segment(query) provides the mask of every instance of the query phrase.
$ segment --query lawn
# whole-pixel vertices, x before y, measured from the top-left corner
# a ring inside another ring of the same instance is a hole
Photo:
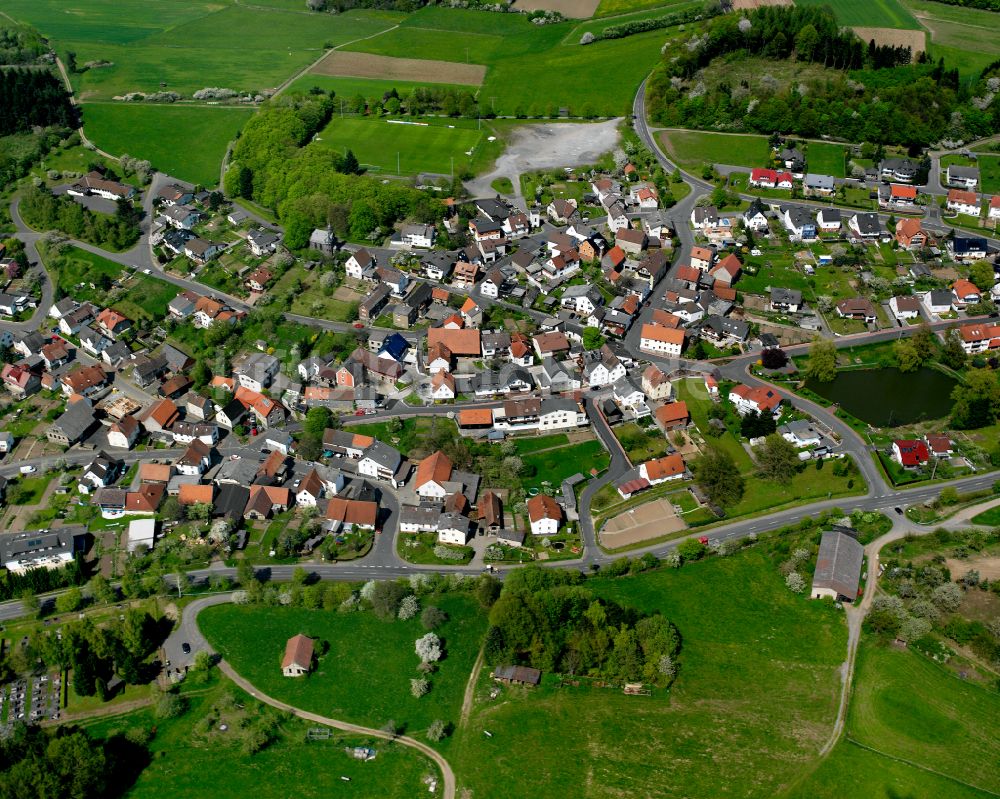
[[[1000,696],[994,691],[962,681],[922,655],[888,648],[866,638],[859,652],[855,686],[848,718],[848,737],[889,755],[907,759],[961,782],[996,793],[1000,790],[1000,773],[995,766],[1000,756],[1000,739],[994,734],[1000,719]]]
[[[306,740],[307,731],[316,726],[287,716],[282,717],[278,740],[254,755],[245,755],[236,739],[226,739],[227,731],[214,730],[208,739],[197,727],[216,701],[229,691],[243,708],[255,712],[261,706],[228,680],[218,679],[210,686],[191,685],[184,687],[189,709],[181,717],[167,720],[156,718],[148,707],[124,714],[81,722],[81,726],[92,736],[109,737],[134,729],[156,729],[149,746],[150,760],[127,795],[132,799],[158,799],[167,794],[178,797],[211,796],[217,799],[240,799],[250,795],[264,799],[287,799],[292,784],[296,798],[318,799],[347,791],[355,795],[407,799],[425,791],[420,781],[425,774],[436,773],[434,765],[411,748],[337,732],[327,740]],[[345,748],[372,744],[377,750],[376,759],[368,763],[352,758]]]
[[[484,137],[475,120],[393,120],[335,116],[319,134],[315,145],[334,149],[343,154],[348,147],[354,152],[362,166],[377,173],[398,174],[413,174],[424,172],[450,175],[470,167],[477,148]]]
[[[845,157],[846,148],[841,145],[819,142],[809,142],[807,146],[807,158],[809,172],[828,175],[841,178],[845,177]]]
[[[517,454],[522,455],[535,452],[539,450],[562,446],[569,443],[569,437],[564,433],[557,433],[555,434],[537,436],[519,437],[511,439],[516,447]]]
[[[47,269],[55,276],[56,284],[62,291],[78,300],[111,305],[132,319],[146,318],[160,321],[167,313],[167,305],[180,291],[175,285],[137,272],[123,279],[123,284],[120,288],[102,289],[97,281],[103,277],[117,280],[125,271],[122,266],[101,256],[71,245],[67,247],[61,256],[43,255]],[[95,284],[98,288],[90,288],[91,284]]]
[[[357,303],[364,295],[358,295],[358,301],[348,301],[336,298],[336,292],[327,293],[320,284],[321,273],[319,269],[308,271],[297,265],[284,273],[270,290],[272,294],[279,297],[288,293],[297,285],[297,289],[292,296],[289,312],[297,314],[342,322],[352,322],[357,320]]]
[[[545,685],[528,693],[506,690],[496,702],[478,701],[469,726],[448,756],[458,776],[459,792],[468,787],[474,796],[492,796],[500,783],[506,796],[554,797],[771,797],[813,758],[832,728],[839,688],[838,667],[843,659],[846,635],[842,618],[829,604],[811,603],[786,591],[776,565],[761,552],[753,552],[615,580],[596,579],[587,583],[598,594],[643,611],[660,611],[679,627],[683,641],[677,681],[669,692],[655,691],[651,698],[625,697],[618,691]],[[494,735],[488,739],[479,732],[485,728]]]
[[[666,454],[669,449],[669,443],[661,431],[655,427],[643,428],[633,422],[616,426],[613,431],[616,437],[625,450],[630,461],[635,465]]]
[[[911,13],[897,0],[840,0],[836,4],[832,4],[837,19],[842,25],[849,26],[881,27],[903,29],[918,29],[919,25]],[[797,0],[797,4],[805,6],[831,5],[827,0]]]
[[[971,521],[976,524],[992,526],[1000,526],[1000,507],[993,507],[973,517]]]
[[[414,650],[414,641],[425,633],[418,619],[382,622],[370,611],[342,613],[294,608],[272,608],[226,605],[205,609],[198,618],[202,631],[236,671],[266,693],[301,708],[334,718],[379,728],[390,718],[405,726],[407,734],[419,737],[434,719],[457,723],[464,690],[486,628],[486,617],[476,602],[466,595],[453,594],[422,600],[422,605],[437,604],[450,618],[438,631],[447,654],[431,677],[432,691],[420,700],[411,697],[409,680],[418,676],[419,659]],[[307,680],[288,680],[282,676],[279,666],[287,639],[299,632],[328,641],[331,648]]]
[[[51,475],[44,475],[37,477],[27,477],[21,476],[13,485],[17,486],[19,490],[24,492],[20,500],[17,504],[27,506],[37,505],[40,501],[52,477]]]
[[[156,169],[188,182],[209,186],[218,185],[221,163],[227,147],[252,113],[251,109],[224,107],[186,107],[132,104],[91,104],[84,105],[84,121],[86,134],[98,147],[116,155],[127,154],[150,161]]]
[[[769,166],[771,162],[771,153],[766,137],[754,135],[741,135],[676,130],[660,133],[659,137],[670,158],[686,169],[699,171],[705,163],[717,163],[752,168]]]
[[[524,467],[521,480],[525,488],[541,488],[544,483],[557,487],[562,481],[578,472],[588,476],[593,468],[600,472],[608,467],[610,458],[600,441],[592,440],[522,456]]]

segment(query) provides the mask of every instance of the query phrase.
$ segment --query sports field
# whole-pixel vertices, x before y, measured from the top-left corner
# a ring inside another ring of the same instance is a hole
[[[826,5],[832,7],[838,20],[842,25],[910,29],[917,29],[919,25],[911,13],[897,0],[838,0],[834,3],[824,0],[795,0],[797,6],[819,6]]]
[[[329,147],[343,153],[345,149],[352,149],[362,165],[379,172],[391,174],[414,174],[418,172],[430,172],[446,175],[452,174],[453,158],[456,175],[472,163],[476,148],[485,136],[484,132],[476,129],[476,120],[432,120],[427,124],[396,123],[388,120],[351,117],[343,118],[336,117],[319,133],[315,146]]]
[[[83,114],[86,135],[99,147],[115,155],[127,154],[150,161],[155,168],[183,180],[207,186],[218,185],[221,162],[228,144],[251,115],[252,109],[199,106],[170,106],[143,104],[88,103],[84,105]]]
[[[738,135],[693,131],[671,130],[659,134],[660,141],[664,146],[669,156],[681,166],[698,172],[705,163],[716,164],[725,164],[750,168],[770,166],[771,160],[771,151],[766,137],[755,135]]]

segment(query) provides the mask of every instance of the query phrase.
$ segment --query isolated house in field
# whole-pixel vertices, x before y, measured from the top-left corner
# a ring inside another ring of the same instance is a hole
[[[838,601],[854,601],[859,594],[859,584],[864,552],[862,545],[849,535],[839,531],[826,531],[822,535],[811,591],[811,597],[816,599],[828,597]]]
[[[314,652],[314,644],[313,640],[301,634],[297,634],[287,641],[284,655],[281,666],[283,675],[287,677],[305,676],[311,669]]]

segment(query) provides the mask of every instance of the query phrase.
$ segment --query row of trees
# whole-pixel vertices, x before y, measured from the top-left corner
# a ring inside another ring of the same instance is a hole
[[[73,238],[99,246],[120,250],[126,249],[135,243],[140,235],[139,220],[142,214],[129,200],[119,199],[114,216],[92,212],[68,196],[56,196],[46,188],[39,186],[30,186],[24,191],[19,208],[24,220],[35,229],[58,230]]]
[[[45,128],[55,126],[63,128],[75,128],[79,126],[78,115],[63,85],[53,73],[47,70],[29,69],[2,69],[0,73],[0,108],[4,109],[0,117],[0,136],[29,132],[35,128]]]
[[[674,625],[660,614],[646,615],[595,595],[572,574],[529,567],[508,575],[498,599],[491,609],[485,647],[486,659],[490,664],[521,663],[546,671],[598,677],[619,681],[643,681],[663,686],[669,684],[677,673],[675,660],[680,648],[680,637]]]
[[[313,229],[330,225],[340,237],[363,238],[377,228],[387,229],[403,218],[435,222],[443,216],[443,208],[435,199],[406,185],[396,183],[384,184],[380,181],[357,175],[357,163],[324,146],[304,146],[328,121],[334,105],[330,97],[297,95],[272,101],[250,120],[244,128],[233,152],[233,161],[225,177],[226,194],[249,198],[277,212],[285,228],[285,244],[292,249],[304,248]]]

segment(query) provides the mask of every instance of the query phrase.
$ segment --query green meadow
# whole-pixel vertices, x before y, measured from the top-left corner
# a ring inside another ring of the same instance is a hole
[[[771,152],[766,137],[757,135],[741,135],[693,131],[671,130],[659,134],[659,138],[668,155],[684,168],[697,171],[706,163],[713,164],[719,163],[750,168],[770,166],[771,162]]]
[[[814,603],[788,592],[775,565],[759,552],[752,552],[619,579],[595,579],[586,584],[599,595],[643,611],[660,611],[679,627],[683,640],[677,681],[669,691],[654,691],[651,697],[625,697],[620,690],[587,686],[558,687],[554,679],[531,691],[505,689],[495,701],[488,698],[485,678],[481,681],[473,714],[448,757],[458,777],[459,792],[468,788],[473,796],[497,796],[490,788],[502,783],[505,796],[553,797],[772,797],[814,757],[832,728],[839,688],[837,669],[844,655],[846,632],[842,617],[830,605]]]
[[[425,597],[422,605],[436,604],[449,615],[449,620],[435,631],[443,639],[446,655],[431,678],[432,690],[419,700],[411,697],[409,680],[419,676],[414,641],[425,633],[418,617],[407,621],[382,621],[371,612],[342,613],[296,608],[257,608],[249,606],[224,605],[207,609],[199,615],[199,624],[208,639],[237,672],[272,697],[330,717],[379,728],[390,718],[405,726],[407,734],[420,737],[432,721],[458,722],[464,689],[486,629],[486,618],[472,597],[452,594],[437,598]],[[329,642],[330,649],[307,680],[289,680],[281,675],[280,662],[287,639],[300,632]]]
[[[218,725],[205,725],[218,702],[230,694],[238,704],[236,708],[258,713],[259,703],[225,679],[215,678],[211,684],[187,684],[182,692],[188,708],[182,716],[170,719],[157,718],[150,707],[84,721],[81,725],[90,736],[113,739],[131,732],[150,731],[149,760],[126,795],[131,799],[160,799],[166,795],[177,797],[211,796],[215,799],[288,799],[290,785],[299,799],[317,799],[344,794],[395,799],[409,799],[427,791],[421,778],[438,770],[427,758],[410,748],[353,735],[334,734],[323,740],[308,739],[307,732],[316,726],[289,716],[280,716],[274,741],[256,754],[246,754],[241,745],[239,731],[231,723],[225,731]],[[369,745],[378,750],[375,760],[367,762],[353,759],[348,748]]]
[[[79,67],[92,60],[112,61],[112,66],[91,69],[70,77],[81,99],[108,99],[128,92],[170,90],[187,96],[204,87],[220,87],[253,92],[276,86],[320,57],[324,49],[387,29],[404,16],[393,12],[363,11],[334,15],[307,14],[227,3],[206,3],[193,0],[68,0],[10,0],[3,8],[13,18],[32,24],[54,41],[60,57],[73,50]]]
[[[222,159],[229,144],[252,113],[251,109],[217,106],[182,106],[139,104],[88,103],[84,105],[83,114],[86,135],[99,147],[115,155],[127,154],[150,161],[155,168],[183,180],[207,186],[218,185]]]
[[[828,5],[832,7],[841,25],[850,26],[881,27],[903,29],[916,29],[920,27],[913,15],[897,0],[837,0],[836,4],[825,0],[796,0],[796,4],[805,6]]]

